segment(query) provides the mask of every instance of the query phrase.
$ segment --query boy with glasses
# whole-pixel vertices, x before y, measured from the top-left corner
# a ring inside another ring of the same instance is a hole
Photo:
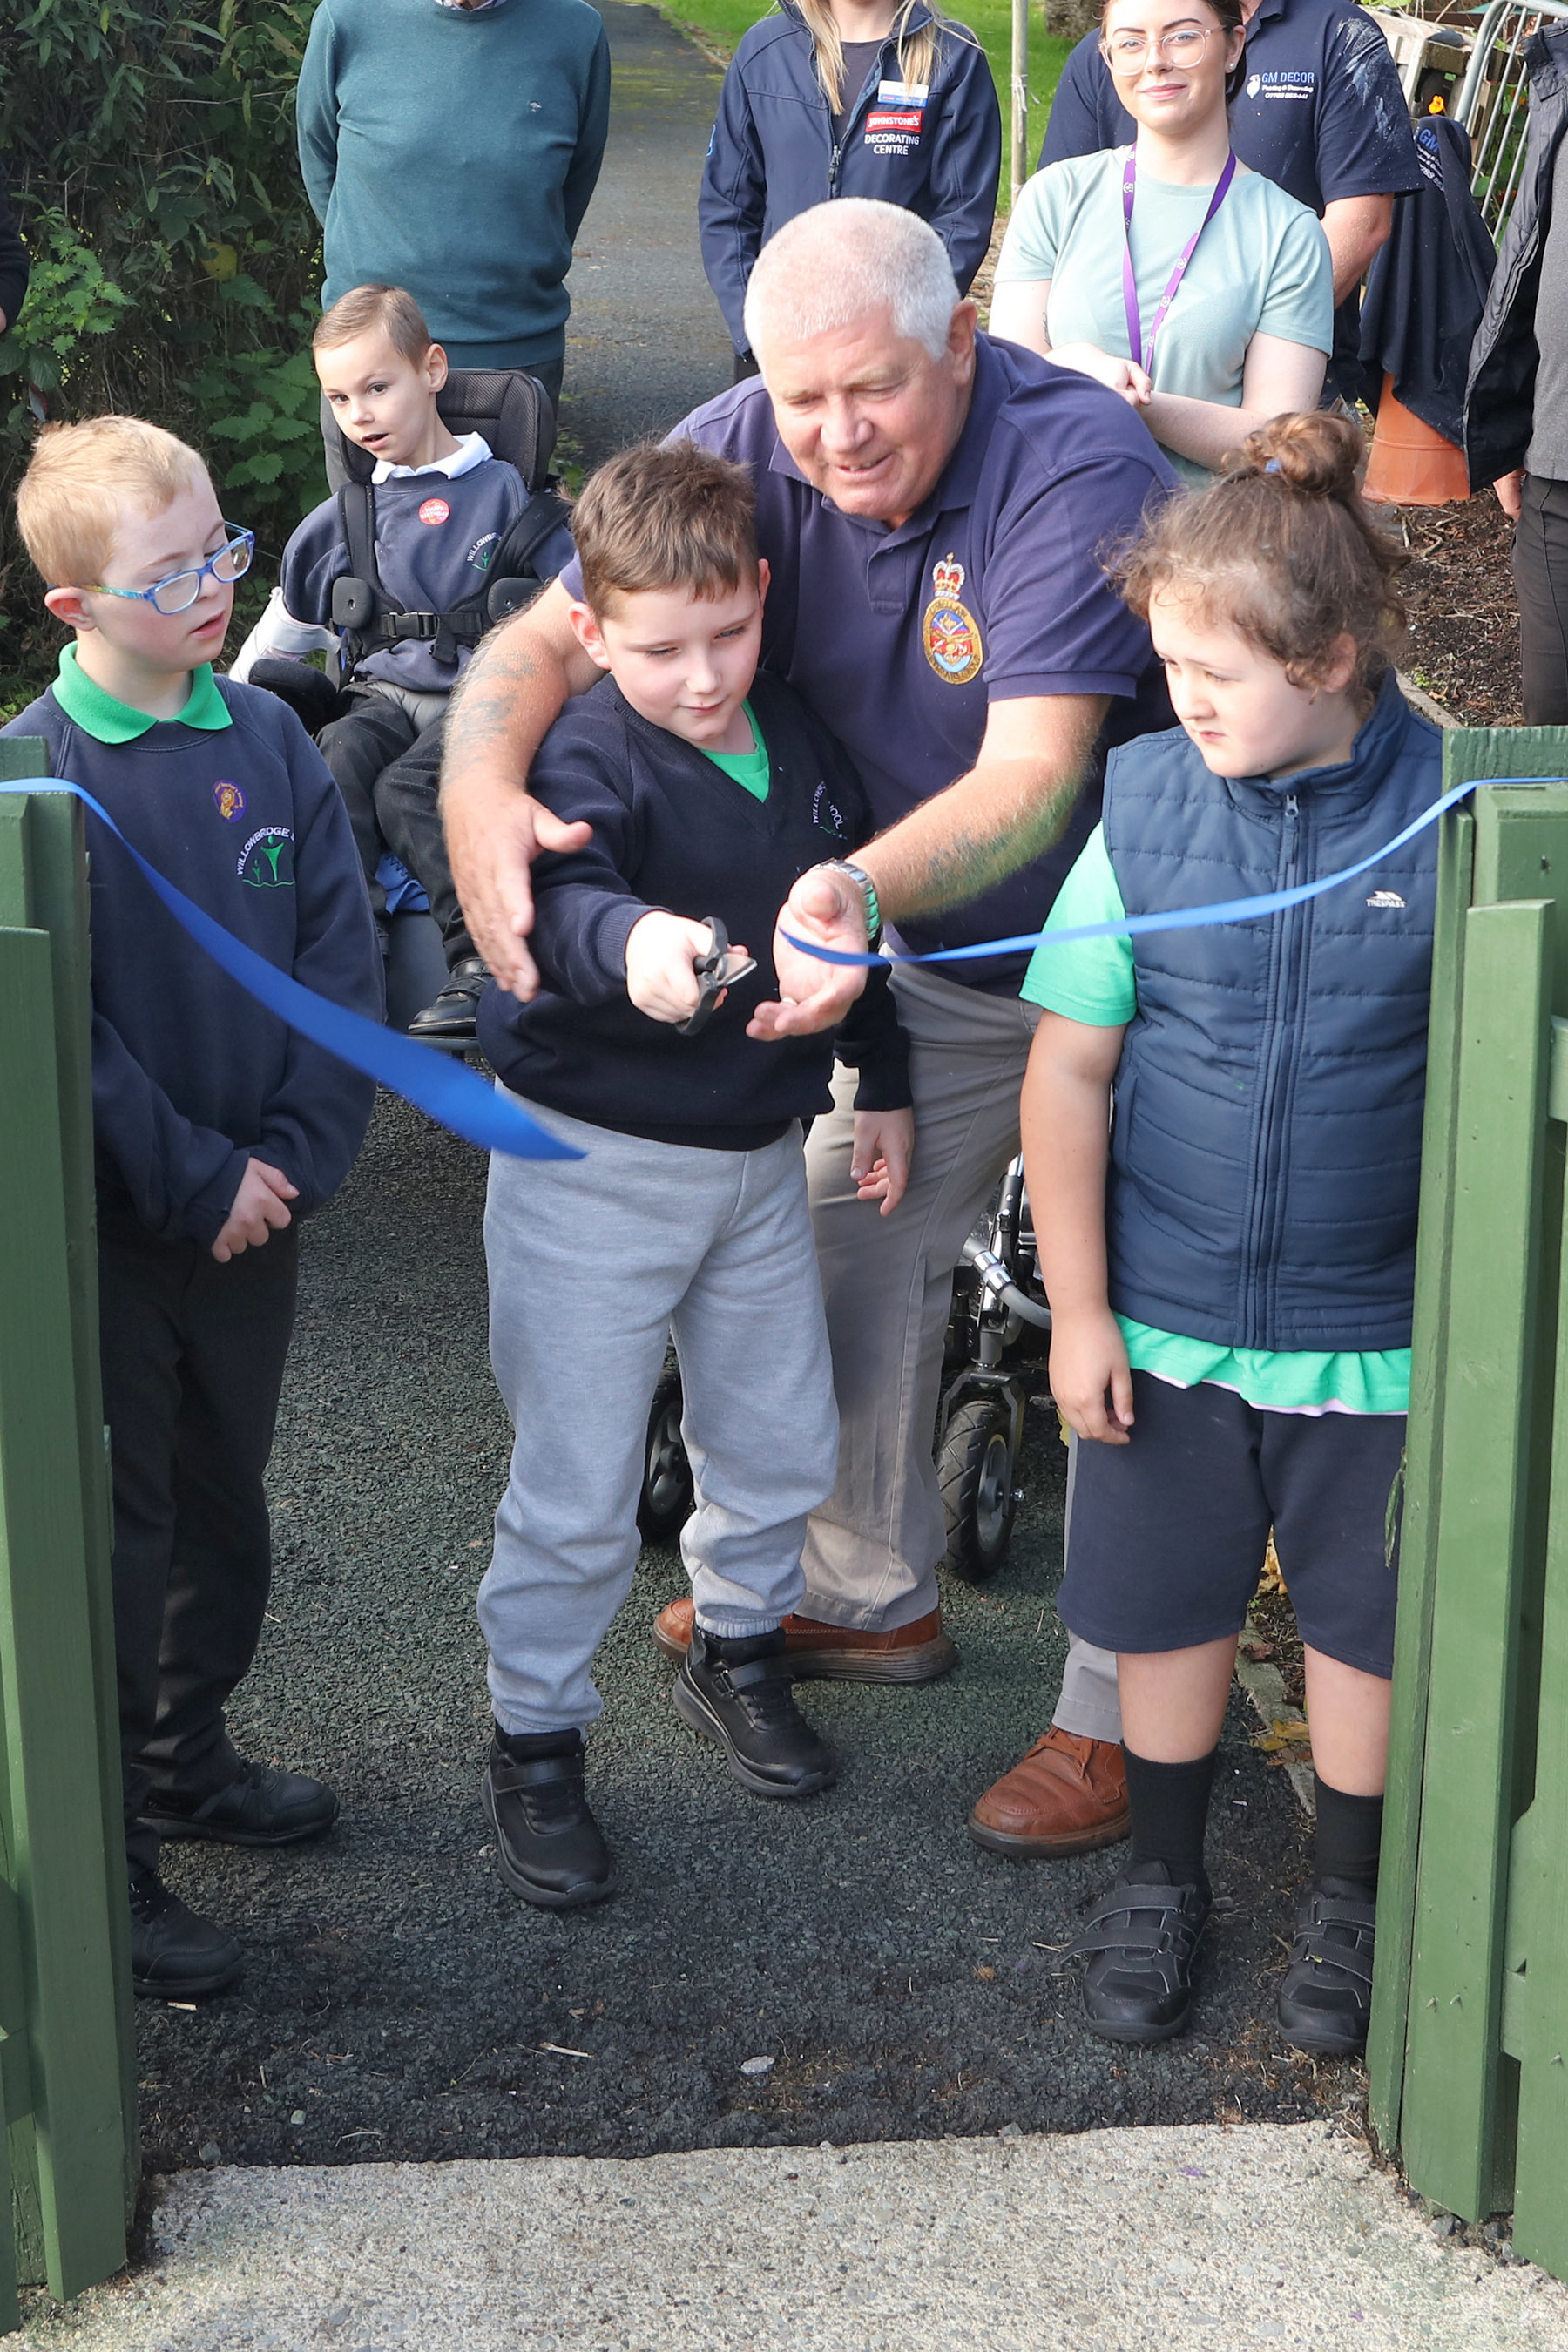
[[[358,1155],[374,1087],[294,1034],[221,972],[154,898],[121,845],[89,811],[94,1104],[102,1369],[114,1495],[113,1579],[135,1989],[139,1993],[184,1998],[221,1990],[241,1972],[240,1948],[224,1929],[190,1913],[157,1874],[161,1836],[268,1847],[321,1833],[336,1816],[336,1796],[321,1781],[241,1759],[228,1739],[222,1709],[254,1658],[268,1596],[271,1552],[263,1483],[293,1318],[299,1218],[331,1197]],[[54,685],[2,731],[46,740],[52,772],[89,792],[150,863],[279,970],[337,1003],[378,1017],[381,962],[349,822],[329,772],[293,714],[272,695],[213,677],[254,535],[225,521],[201,459],[167,432],[129,417],[108,416],[42,432],[17,497],[17,523],[54,616],[74,631]]]

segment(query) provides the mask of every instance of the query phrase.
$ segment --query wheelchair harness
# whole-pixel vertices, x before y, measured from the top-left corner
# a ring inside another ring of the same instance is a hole
[[[382,583],[376,561],[374,490],[370,482],[350,478],[338,489],[337,498],[350,569],[332,584],[331,624],[342,633],[344,652],[351,675],[374,651],[410,639],[430,644],[435,661],[456,670],[460,648],[475,646],[489,629],[531,603],[547,583],[531,565],[538,548],[570,517],[566,502],[553,487],[539,488],[500,541],[482,584],[444,613],[408,609],[394,604]]]

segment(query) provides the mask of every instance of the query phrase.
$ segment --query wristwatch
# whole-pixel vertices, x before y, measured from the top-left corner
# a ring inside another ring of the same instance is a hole
[[[846,859],[824,860],[818,869],[845,875],[857,886],[864,898],[868,949],[875,950],[880,943],[883,927],[876,887],[870,876],[858,865]]]

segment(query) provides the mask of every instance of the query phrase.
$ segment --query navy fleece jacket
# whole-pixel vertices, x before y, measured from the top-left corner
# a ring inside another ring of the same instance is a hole
[[[456,367],[521,368],[558,359],[563,351],[572,247],[599,174],[607,130],[611,63],[602,20],[584,0],[500,0],[480,12],[437,5],[437,0],[321,0],[312,20],[298,85],[297,128],[302,179],[324,233],[325,305],[362,283],[388,282],[410,291]]]
[[[761,804],[701,751],[638,716],[609,677],[569,705],[545,739],[531,770],[530,791],[567,821],[589,820],[594,837],[582,852],[542,857],[533,867],[536,915],[530,943],[544,985],[526,1006],[492,986],[480,1003],[479,1041],[499,1076],[514,1091],[583,1121],[660,1141],[706,1148],[752,1150],[772,1141],[795,1119],[826,1112],[836,1039],[829,1034],[771,1042],[747,1037],[745,1025],[757,1003],[778,994],[771,948],[776,915],[798,875],[825,860],[846,856],[873,830],[864,795],[846,753],[785,684],[759,673],[749,698],[771,759],[768,798]],[[636,1009],[626,995],[625,946],[633,926],[653,907],[700,920],[716,915],[757,960],[758,971],[734,987],[704,1029],[692,1038]],[[907,1047],[883,971],[873,973],[837,1042],[839,1057],[861,1069],[857,1108],[895,1108],[908,1106]]]
[[[987,250],[994,225],[1001,157],[1000,108],[986,54],[968,28],[955,23],[942,30],[939,63],[923,97],[879,102],[880,88],[900,79],[898,43],[889,37],[859,91],[845,91],[852,110],[836,146],[828,104],[816,74],[813,37],[790,0],[745,32],[725,76],[700,188],[699,219],[703,265],[739,353],[747,348],[742,318],[746,283],[762,246],[795,215],[832,197],[872,197],[911,210],[935,228],[947,248],[960,292],[965,293]],[[930,20],[923,6],[915,6],[911,30]]]
[[[93,1006],[92,1082],[100,1191],[160,1238],[212,1242],[223,1225],[252,1154],[281,1169],[299,1189],[294,1215],[320,1207],[342,1182],[361,1148],[374,1102],[374,1084],[299,1036],[228,978],[164,909],[116,839],[88,812]],[[93,793],[147,861],[271,963],[332,1001],[380,1019],[382,972],[361,866],[342,803],[325,764],[292,712],[273,695],[222,678],[215,682],[233,723],[214,731],[168,720],[128,742],[103,743],[68,718],[51,688],[0,732],[46,740],[53,771]]]

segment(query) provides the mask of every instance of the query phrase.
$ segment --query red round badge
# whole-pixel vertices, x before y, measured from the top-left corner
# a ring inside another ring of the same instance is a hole
[[[432,526],[443,523],[449,518],[450,509],[447,501],[439,498],[432,498],[423,502],[418,509],[418,519],[424,524]]]

